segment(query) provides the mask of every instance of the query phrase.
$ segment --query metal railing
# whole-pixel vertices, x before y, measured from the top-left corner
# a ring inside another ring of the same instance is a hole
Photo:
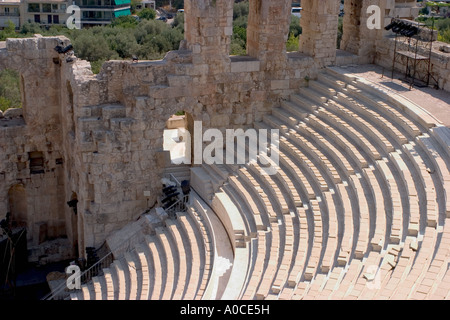
[[[175,183],[177,187],[181,187],[181,182],[171,173],[167,174],[166,173],[166,178],[171,181]]]
[[[85,9],[100,9],[104,10],[108,9],[111,10],[116,9],[131,8],[130,4],[123,4],[119,5],[79,5],[82,11],[88,11]]]
[[[171,217],[175,216],[177,212],[185,212],[187,209],[186,204],[188,203],[189,199],[189,195],[185,195],[165,210],[167,214]]]
[[[0,16],[12,16],[19,17],[20,15],[20,13],[18,12],[0,12]]]
[[[94,277],[102,274],[104,268],[108,268],[113,261],[113,255],[111,251],[110,251],[98,261],[80,274],[79,276],[81,284],[84,284],[91,280]],[[67,288],[67,284],[65,280],[61,285],[60,285],[54,290],[42,298],[41,300],[52,300],[57,299],[63,297],[63,293]],[[80,289],[70,290],[72,293]],[[70,292],[67,293],[70,294]]]

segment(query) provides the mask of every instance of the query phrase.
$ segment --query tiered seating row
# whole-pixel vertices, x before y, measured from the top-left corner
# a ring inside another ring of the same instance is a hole
[[[120,259],[116,259],[108,268],[103,269],[103,274],[93,278],[91,282],[83,285],[81,290],[71,295],[72,299],[85,300],[173,300],[201,298],[208,282],[209,273],[211,266],[211,248],[205,248],[208,244],[210,235],[201,222],[201,217],[184,213],[177,213],[177,220],[166,220],[166,226],[155,228],[155,235],[145,235],[145,243],[137,244],[133,250],[124,254]]]

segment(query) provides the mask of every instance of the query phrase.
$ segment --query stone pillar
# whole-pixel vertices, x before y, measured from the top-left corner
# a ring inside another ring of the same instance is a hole
[[[358,51],[360,43],[361,29],[362,0],[345,0],[344,5],[344,10],[345,14],[343,20],[343,34],[340,46],[341,49],[352,53],[358,55]]]
[[[250,0],[249,15],[247,33],[247,51],[250,56],[263,61],[270,61],[285,56],[286,50],[286,44],[289,31],[291,5],[292,1],[288,0]]]
[[[187,48],[193,52],[193,64],[203,64],[216,65],[217,72],[224,72],[219,66],[224,62],[229,64],[229,56],[232,32],[233,12],[234,0],[185,0],[185,37],[187,44]]]
[[[300,52],[307,54],[313,57],[320,67],[330,65],[334,63],[336,59],[337,35],[338,26],[339,0],[303,0],[301,3],[303,8],[300,23],[302,27],[302,34],[300,37]]]
[[[360,62],[369,63],[373,63],[375,56],[376,41],[382,38],[384,33],[385,21],[385,13],[390,10],[386,10],[386,0],[345,0],[345,12],[343,28],[343,35],[341,43],[341,49],[357,55],[361,58]],[[375,22],[374,18],[378,22],[380,22],[380,28],[369,27]],[[376,6],[379,8],[378,12],[371,10],[370,6]]]

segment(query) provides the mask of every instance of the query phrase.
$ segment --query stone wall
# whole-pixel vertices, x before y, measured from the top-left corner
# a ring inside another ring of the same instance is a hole
[[[47,38],[37,37],[32,39],[8,40],[5,48],[0,50],[0,70],[9,68],[19,72],[23,106],[20,112],[11,113],[7,111],[4,115],[13,114],[0,120],[0,213],[2,218],[9,211],[13,218],[17,225],[27,227],[28,245],[31,251],[45,242],[62,236],[72,238],[73,233],[67,221],[72,219],[73,212],[65,203],[64,152],[61,133],[60,80],[61,61],[53,48],[67,40],[54,37]],[[70,256],[75,248],[68,247],[63,255]],[[41,255],[41,251],[37,250],[35,255]]]

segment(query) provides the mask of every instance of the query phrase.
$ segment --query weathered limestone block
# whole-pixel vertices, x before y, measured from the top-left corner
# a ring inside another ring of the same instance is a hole
[[[3,117],[8,118],[15,118],[22,117],[23,115],[23,109],[21,108],[8,108],[3,115]]]

